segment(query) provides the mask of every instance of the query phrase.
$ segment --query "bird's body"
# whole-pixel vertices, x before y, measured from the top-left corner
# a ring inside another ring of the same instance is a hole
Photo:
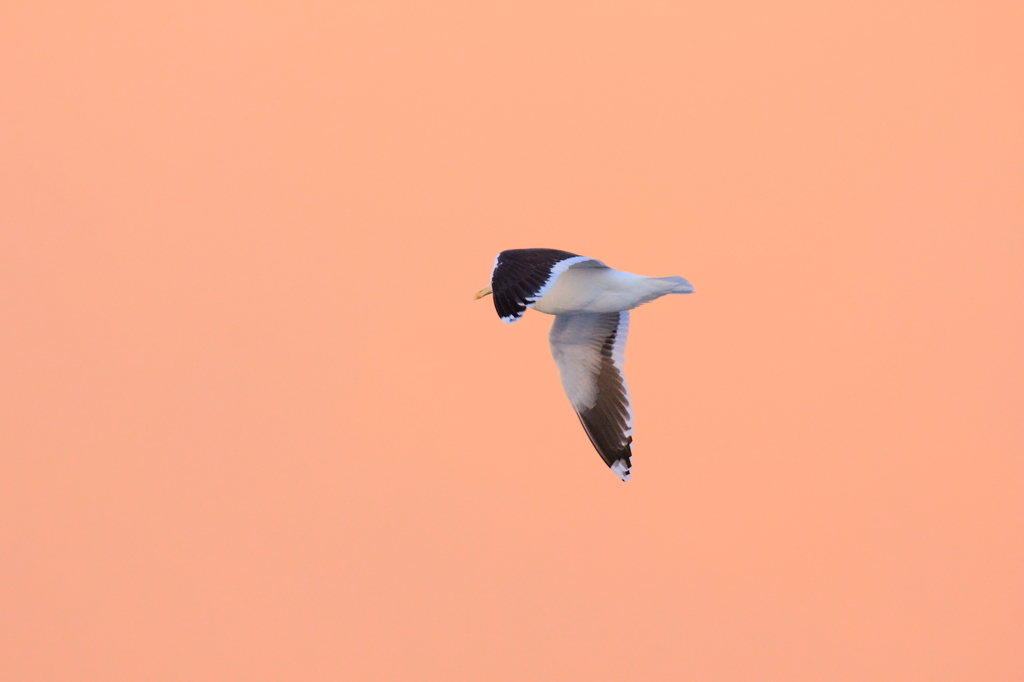
[[[680,277],[652,278],[619,271],[605,266],[589,266],[599,261],[588,261],[569,268],[555,282],[553,287],[531,307],[535,310],[552,315],[590,313],[607,313],[628,310],[670,293],[690,293],[693,289]],[[688,288],[687,292],[679,289]]]
[[[630,478],[633,415],[628,391],[623,374],[624,350],[629,327],[629,310],[665,295],[692,293],[694,288],[682,277],[645,277],[612,269],[600,261],[553,249],[518,249],[504,251],[496,258],[490,286],[477,293],[477,299],[493,293],[496,312],[506,324],[516,322],[528,307],[557,316],[548,337],[564,390],[593,444],[608,466],[625,482]]]

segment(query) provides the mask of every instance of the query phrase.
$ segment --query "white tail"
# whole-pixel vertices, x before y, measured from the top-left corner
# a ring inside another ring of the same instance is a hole
[[[694,292],[694,287],[685,278],[678,276],[674,276],[670,277],[656,278],[665,282],[674,284],[674,288],[668,293],[679,294],[689,294]]]

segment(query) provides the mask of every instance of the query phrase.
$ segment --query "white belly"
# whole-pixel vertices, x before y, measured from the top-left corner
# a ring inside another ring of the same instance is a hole
[[[628,310],[673,291],[676,285],[659,278],[650,278],[618,271],[611,268],[574,267],[565,271],[556,281],[550,291],[532,307],[536,310],[547,314],[596,313],[606,313]]]

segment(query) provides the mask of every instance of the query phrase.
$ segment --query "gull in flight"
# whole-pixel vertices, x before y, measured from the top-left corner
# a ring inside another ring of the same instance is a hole
[[[555,249],[509,249],[497,255],[491,277],[491,285],[476,293],[476,300],[492,294],[497,315],[507,324],[517,322],[528,308],[556,316],[548,337],[564,390],[594,447],[611,470],[624,482],[631,478],[631,447],[633,431],[633,411],[623,372],[624,352],[629,326],[629,310],[665,295],[694,293],[692,285],[682,277],[646,277],[615,270],[598,260]]]

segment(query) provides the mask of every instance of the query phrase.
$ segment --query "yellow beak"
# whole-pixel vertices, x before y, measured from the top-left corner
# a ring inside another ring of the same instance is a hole
[[[474,297],[476,301],[488,295],[492,294],[492,286],[488,286],[483,289],[477,292]]]

